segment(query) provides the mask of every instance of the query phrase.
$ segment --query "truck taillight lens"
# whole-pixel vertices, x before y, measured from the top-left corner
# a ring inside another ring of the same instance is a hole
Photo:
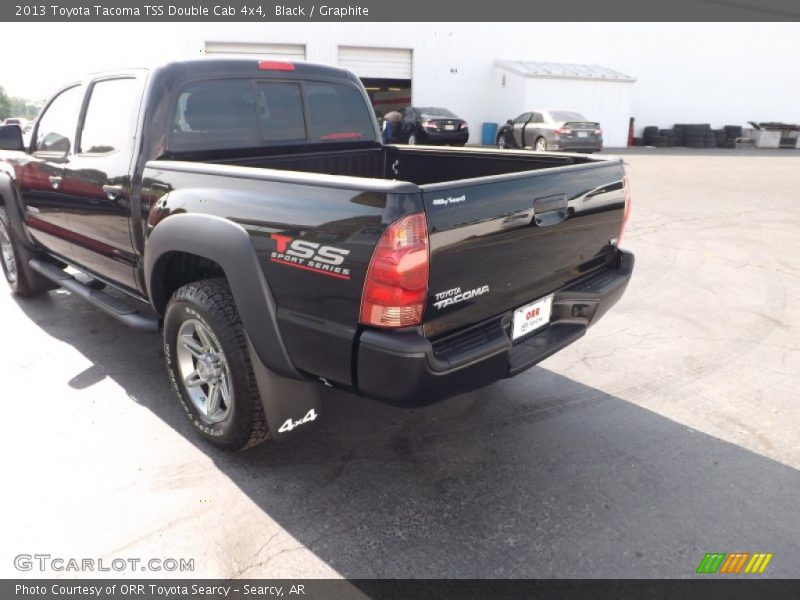
[[[384,232],[373,253],[366,277],[361,306],[360,320],[362,324],[383,327],[403,327],[421,324],[427,293],[429,270],[429,246],[426,219],[424,213],[415,213],[398,219]]]
[[[625,230],[627,226],[630,216],[632,207],[631,204],[631,200],[630,185],[628,176],[626,175],[623,179],[624,207],[622,222],[619,233],[617,237],[617,245],[621,244]]]
[[[281,61],[262,60],[258,62],[258,66],[260,70],[288,71],[294,71],[295,67],[293,63]]]

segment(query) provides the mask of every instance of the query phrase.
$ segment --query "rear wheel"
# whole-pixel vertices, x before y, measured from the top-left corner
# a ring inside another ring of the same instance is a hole
[[[209,279],[188,284],[175,292],[168,305],[164,323],[164,342],[167,367],[178,400],[195,429],[207,440],[220,447],[241,450],[257,445],[266,439],[268,431],[261,401],[251,363],[244,330],[226,279]]]
[[[545,139],[546,138],[540,137],[536,140],[534,147],[535,151],[543,152],[547,151],[547,143]]]
[[[503,149],[507,149],[508,147],[507,141],[504,133],[501,133],[497,138],[497,144],[498,148]]]
[[[10,223],[5,206],[0,206],[0,263],[4,276],[14,294],[21,296],[34,296],[55,288],[53,283],[34,272],[27,265],[27,261],[34,257],[33,253],[22,246],[16,238]]]

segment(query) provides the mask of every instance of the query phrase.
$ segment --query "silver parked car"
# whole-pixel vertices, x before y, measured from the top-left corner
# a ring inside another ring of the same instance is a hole
[[[531,148],[537,151],[555,151],[594,152],[601,151],[603,145],[602,130],[599,123],[588,120],[577,112],[561,110],[538,110],[523,113],[500,128],[497,135],[497,145],[501,148]]]

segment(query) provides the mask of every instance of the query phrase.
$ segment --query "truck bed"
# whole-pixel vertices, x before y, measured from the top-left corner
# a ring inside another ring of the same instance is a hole
[[[194,185],[227,186],[226,175],[269,181],[286,185],[302,186],[304,203],[293,209],[292,222],[312,238],[346,240],[339,230],[350,228],[350,221],[316,223],[315,212],[324,206],[307,187],[350,189],[383,193],[398,192],[416,194],[426,214],[430,238],[430,267],[429,296],[424,318],[424,333],[432,339],[483,321],[553,292],[611,264],[616,258],[616,241],[624,210],[623,171],[621,159],[489,149],[387,146],[373,148],[213,159],[198,164],[151,161],[150,167],[180,168],[210,176],[208,181],[193,179]],[[490,291],[460,302],[442,304],[441,299],[483,289]],[[360,298],[362,280],[354,282],[353,304]],[[255,206],[247,222],[256,222],[263,208]],[[350,240],[363,235],[351,231]],[[311,179],[303,173],[322,175]],[[265,207],[270,201],[265,197],[261,203]],[[287,292],[288,304],[294,302]]]
[[[250,167],[377,179],[402,180],[421,186],[432,184],[581,164],[602,162],[604,160],[587,156],[542,154],[523,151],[516,152],[479,148],[457,148],[385,146],[381,148],[373,148],[344,151],[340,150],[263,156],[216,159],[207,162]]]

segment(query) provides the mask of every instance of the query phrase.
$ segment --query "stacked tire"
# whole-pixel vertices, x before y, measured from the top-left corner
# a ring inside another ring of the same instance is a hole
[[[730,149],[736,149],[737,140],[743,136],[743,128],[740,126],[730,125],[726,125],[723,129],[725,133],[724,140],[722,147]]]
[[[658,134],[662,137],[666,139],[666,147],[671,147],[676,145],[676,135],[674,129],[660,129]]]
[[[686,130],[687,124],[675,124],[673,128],[676,146],[685,146],[685,141]]]
[[[656,126],[645,126],[642,138],[634,138],[634,145],[642,145],[659,147],[685,146],[691,148],[735,148],[737,139],[742,136],[742,127],[738,126],[727,125],[720,129],[712,129],[710,124],[676,124],[670,129],[660,129]]]
[[[652,146],[655,145],[654,138],[658,137],[659,133],[659,128],[656,126],[646,126],[643,131],[643,137],[644,145]]]
[[[684,145],[691,148],[702,148],[707,147],[707,143],[713,143],[712,147],[716,147],[716,137],[709,124],[685,124]]]

